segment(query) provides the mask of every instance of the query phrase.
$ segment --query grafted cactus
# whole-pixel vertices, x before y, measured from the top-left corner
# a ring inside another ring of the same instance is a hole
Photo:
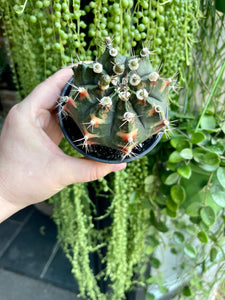
[[[117,49],[113,47],[111,38],[107,37],[105,40],[106,49],[102,56],[94,62],[89,64],[82,62],[73,67],[74,75],[71,91],[68,96],[62,96],[62,103],[61,112],[65,116],[69,115],[77,125],[82,133],[83,137],[73,141],[85,148],[86,152],[94,145],[98,145],[105,146],[122,151],[122,158],[135,156],[134,149],[140,147],[144,141],[164,130],[169,130],[169,123],[166,118],[167,100],[170,89],[174,87],[174,82],[173,78],[166,79],[161,77],[158,73],[153,70],[149,56],[152,54],[146,46],[141,50],[139,56],[126,57],[118,53]]]

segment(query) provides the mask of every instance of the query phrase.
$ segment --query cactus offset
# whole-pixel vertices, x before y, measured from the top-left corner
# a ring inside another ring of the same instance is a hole
[[[168,129],[169,124],[166,118],[166,111],[168,95],[171,88],[174,84],[174,80],[161,78],[159,74],[153,70],[149,57],[150,52],[148,48],[143,48],[138,56],[126,57],[118,53],[117,49],[113,48],[111,39],[106,37],[105,41],[106,49],[102,56],[95,62],[89,64],[81,62],[76,66],[73,67],[74,77],[71,90],[69,95],[63,97],[62,113],[70,116],[81,130],[83,138],[76,140],[77,145],[82,145],[88,150],[89,146],[97,144],[119,150],[123,152],[123,157],[135,155],[132,150],[146,140],[159,133]]]

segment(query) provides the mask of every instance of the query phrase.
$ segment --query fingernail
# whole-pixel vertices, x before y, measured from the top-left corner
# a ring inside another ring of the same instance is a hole
[[[113,172],[121,170],[125,168],[126,168],[126,163],[122,163],[120,164],[116,164],[114,165],[112,170]]]

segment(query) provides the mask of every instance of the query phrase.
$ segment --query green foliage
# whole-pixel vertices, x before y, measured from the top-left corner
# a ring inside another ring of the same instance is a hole
[[[216,9],[224,13],[225,13],[225,4],[223,0],[215,0],[215,5]]]

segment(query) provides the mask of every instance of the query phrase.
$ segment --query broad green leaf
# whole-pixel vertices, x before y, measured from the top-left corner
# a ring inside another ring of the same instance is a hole
[[[176,203],[170,198],[172,197],[167,196],[166,200],[166,204],[167,208],[173,212],[176,212],[178,208],[178,204],[176,201]]]
[[[196,216],[197,217],[190,217],[190,221],[195,224],[198,224],[198,226],[201,221],[201,218]],[[204,223],[203,222],[203,224],[204,224]]]
[[[208,165],[212,166],[216,166],[217,168],[217,166],[220,162],[220,158],[218,154],[210,152],[208,152],[204,154],[203,158],[203,162]]]
[[[173,172],[175,173],[172,173],[166,178],[164,183],[167,185],[172,185],[176,183],[179,177],[179,174],[177,172]]]
[[[168,288],[160,284],[158,288],[159,288],[159,292],[162,294],[167,294],[168,292]]]
[[[179,151],[180,152],[181,150],[187,148],[191,148],[192,146],[191,142],[187,139],[183,139],[183,140],[179,142],[181,143],[178,143],[176,148],[178,152]]]
[[[225,1],[223,0],[216,0],[215,3],[216,9],[225,14]]]
[[[155,300],[155,298],[154,294],[150,293],[147,293],[146,296],[146,300]]]
[[[184,296],[189,297],[190,297],[192,293],[191,294],[191,290],[189,286],[186,286],[184,287],[182,292]]]
[[[213,184],[213,185],[210,190],[210,191],[212,198],[217,205],[221,207],[225,208],[225,190],[220,186],[222,185],[217,184]]]
[[[179,155],[181,154],[177,151],[175,151],[171,153],[169,157],[168,161],[172,163],[176,163],[181,161],[184,159]]]
[[[144,182],[146,185],[150,185],[154,184],[154,183],[157,178],[155,175],[150,175],[146,177]]]
[[[141,204],[142,207],[147,209],[151,209],[153,207],[151,197],[144,197],[146,198],[142,199]],[[133,205],[135,209],[136,209],[135,205]]]
[[[202,220],[207,226],[211,226],[215,221],[216,217],[214,210],[209,206],[205,206],[207,207],[202,207],[200,210],[200,215]]]
[[[182,177],[186,179],[189,179],[191,177],[192,171],[191,167],[189,165],[185,165],[185,166],[177,168],[177,173]]]
[[[194,247],[193,248],[192,244],[187,244],[184,248],[184,253],[191,258],[195,258],[196,256],[196,251]]]
[[[221,236],[219,240],[217,240],[219,248],[220,247],[224,247],[225,243],[225,237],[223,236],[222,238]]]
[[[170,190],[170,194],[172,198],[172,199],[175,203],[180,204],[184,202],[185,200],[185,189],[180,185],[173,185]]]
[[[216,143],[216,144],[208,146],[207,145],[207,149],[208,149],[212,152],[217,153],[215,154],[222,155],[224,151],[224,149],[225,149],[223,144],[220,143]]]
[[[210,260],[213,262],[216,258],[218,253],[218,249],[214,247],[210,250]]]
[[[149,255],[153,253],[154,249],[150,244],[146,249],[145,251],[147,255]]]
[[[136,203],[136,201],[138,197],[136,192],[134,191],[135,192],[131,193],[129,200],[130,203],[133,204],[131,203]]]
[[[217,171],[217,178],[220,183],[224,189],[225,187],[225,167],[219,167]]]
[[[167,161],[166,163],[166,167],[170,170],[172,171],[176,171],[177,167],[177,164],[176,163],[172,163]]]
[[[167,232],[169,229],[164,222],[160,221],[159,222],[156,218],[153,210],[151,210],[150,213],[150,220],[152,225],[155,226],[156,229],[162,232]]]
[[[186,226],[185,230],[188,234],[192,236],[196,235],[198,230],[196,226],[197,225],[189,225],[187,226]]]
[[[200,213],[200,209],[202,206],[202,204],[198,202],[194,202],[192,203],[186,208],[186,212],[189,216],[194,217],[198,217]]]
[[[199,167],[200,167],[206,171],[207,171],[211,172],[216,170],[219,166],[220,162],[220,158],[218,154],[214,153],[208,152],[205,150],[200,148],[196,148],[195,150],[194,148],[193,155],[194,159],[198,164],[199,162]]]
[[[172,218],[176,218],[177,214],[177,211],[174,211],[170,210],[167,206],[166,211],[168,216]]]
[[[176,231],[175,233],[174,231],[173,238],[174,242],[178,244],[180,244],[184,243],[185,239],[184,235],[181,233]]]
[[[203,117],[201,121],[201,128],[205,130],[211,130],[215,129],[216,125],[216,121],[214,117],[215,116],[207,116],[207,115]]]
[[[192,134],[191,139],[190,138],[191,143],[196,144],[200,143],[200,142],[204,141],[205,137],[205,135],[201,132],[196,132]]]
[[[162,195],[157,195],[154,199],[155,202],[161,205],[165,205],[165,197]]]
[[[173,147],[174,148],[178,150],[179,151],[180,151],[185,148],[191,148],[191,144],[189,140],[184,138],[183,135],[182,137],[178,137],[171,139],[170,143]]]
[[[203,157],[206,152],[204,149],[200,148],[195,148],[193,151],[193,157],[196,162],[201,163],[202,163],[203,159]]]
[[[200,231],[197,236],[199,240],[203,243],[208,243],[208,237],[206,233],[202,231]]]
[[[176,248],[172,248],[171,247],[170,252],[175,255],[178,254],[178,250]]]
[[[154,224],[156,228],[157,229],[161,232],[168,232],[169,229],[166,225],[166,224],[160,221],[161,222],[156,222],[158,223]]]
[[[202,221],[200,221],[199,224],[198,224],[201,231],[208,232],[210,227],[207,225]]]
[[[158,269],[160,267],[161,263],[157,258],[151,257],[149,260],[151,267]]]
[[[158,246],[160,244],[158,240],[155,236],[150,236],[148,239],[148,241],[149,245],[150,245],[154,248]]]
[[[179,153],[182,158],[190,160],[190,158],[191,160],[193,156],[192,149],[188,148],[183,149],[180,153]]]
[[[179,136],[174,138],[173,137],[170,141],[170,145],[171,143],[172,147],[176,149],[177,147],[181,142],[182,140],[183,142],[184,138],[183,136]]]
[[[224,134],[225,132],[225,122],[223,122],[220,127],[221,127],[221,128]],[[222,0],[222,1],[223,1],[224,0]],[[224,3],[225,3],[225,2],[224,1]]]

